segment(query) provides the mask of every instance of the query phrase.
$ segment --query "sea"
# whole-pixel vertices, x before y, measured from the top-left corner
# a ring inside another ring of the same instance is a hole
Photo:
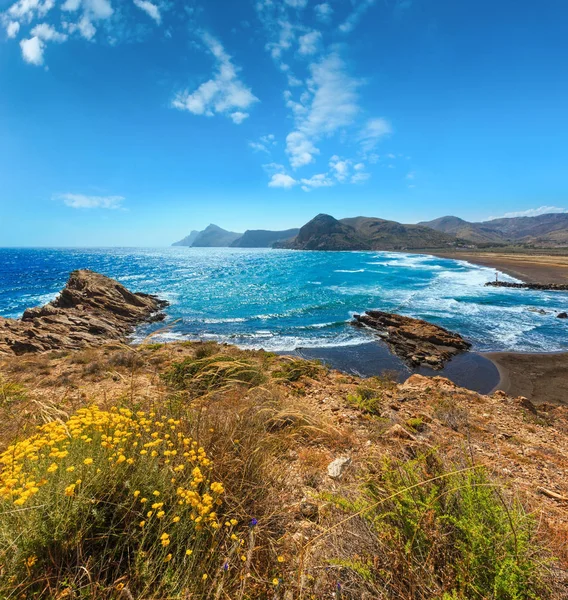
[[[27,307],[40,305],[54,299],[73,269],[88,268],[114,278],[132,290],[156,294],[170,302],[164,323],[140,326],[132,338],[139,342],[151,334],[154,341],[189,340],[212,340],[234,344],[240,347],[306,355],[311,357],[339,355],[344,362],[363,346],[377,343],[373,333],[350,325],[353,314],[377,309],[425,319],[459,333],[472,342],[475,352],[504,351],[547,352],[568,350],[568,320],[557,319],[557,314],[568,309],[568,293],[485,287],[485,283],[496,278],[496,271],[461,261],[434,257],[430,255],[386,252],[323,252],[262,249],[197,248],[174,247],[170,248],[78,248],[0,249],[0,316],[18,318]],[[499,280],[516,281],[500,272]]]

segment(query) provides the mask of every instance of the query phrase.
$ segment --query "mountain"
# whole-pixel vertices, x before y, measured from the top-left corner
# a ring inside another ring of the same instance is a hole
[[[320,214],[301,228],[299,233],[294,239],[287,243],[279,246],[297,249],[314,250],[394,250],[436,248],[444,248],[457,245],[458,241],[455,237],[444,233],[437,232],[427,227],[416,225],[405,225],[395,222],[377,218],[365,217],[357,217],[338,220],[329,215]]]
[[[341,222],[329,215],[323,214],[319,214],[300,229],[298,234],[294,239],[276,245],[280,247],[307,250],[365,250],[370,249],[369,243],[359,235],[355,229],[349,225]]]
[[[207,228],[199,233],[194,240],[192,244],[193,247],[229,247],[232,243],[244,234],[232,232],[223,229],[211,223]]]
[[[410,249],[443,248],[457,245],[456,236],[435,231],[422,225],[407,225],[392,221],[371,217],[353,217],[339,220],[344,224],[353,227],[360,237],[367,240],[372,250],[395,250]]]
[[[568,244],[568,213],[551,213],[532,217],[515,217],[495,219],[483,222],[468,222],[453,216],[448,216],[419,224],[440,232],[451,234],[477,244],[523,244],[539,246],[564,246]]]
[[[296,236],[301,231],[297,228],[280,231],[258,230],[248,230],[239,238],[232,243],[230,247],[249,248],[266,248],[271,247],[277,242],[281,242],[287,240]]]
[[[190,247],[201,232],[194,230],[190,232],[190,234],[181,240],[172,244],[172,246],[185,246]]]

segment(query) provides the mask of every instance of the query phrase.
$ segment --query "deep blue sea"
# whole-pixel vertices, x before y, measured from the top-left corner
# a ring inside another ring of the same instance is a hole
[[[370,333],[348,326],[352,314],[374,308],[426,319],[462,334],[473,342],[475,350],[555,351],[568,349],[568,320],[556,319],[556,313],[568,309],[568,293],[538,292],[487,288],[482,284],[496,277],[493,270],[462,262],[428,256],[383,252],[308,252],[272,250],[170,248],[158,249],[113,248],[109,249],[0,249],[0,316],[17,318],[28,307],[45,303],[53,298],[64,285],[70,271],[79,268],[89,268],[115,278],[132,290],[153,293],[170,301],[166,323],[172,325],[155,339],[195,339],[224,341],[244,347],[281,351],[310,348],[356,345],[372,339]],[[142,327],[136,334],[139,340],[156,328],[164,328],[162,324]],[[514,280],[502,274],[502,280]]]

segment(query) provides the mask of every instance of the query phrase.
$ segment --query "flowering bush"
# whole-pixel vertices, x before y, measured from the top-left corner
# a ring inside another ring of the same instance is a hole
[[[91,406],[78,411],[65,422],[51,422],[40,427],[37,433],[8,447],[0,456],[0,511],[3,515],[0,527],[0,582],[3,589],[35,590],[60,587],[62,580],[73,579],[76,588],[95,580],[114,587],[127,584],[139,593],[165,587],[170,591],[189,589],[205,579],[208,559],[223,537],[222,532],[233,528],[237,521],[220,522],[217,512],[224,490],[222,483],[208,480],[211,462],[204,449],[186,434],[179,420],[165,419],[152,412],[135,412],[122,408],[107,411]]]

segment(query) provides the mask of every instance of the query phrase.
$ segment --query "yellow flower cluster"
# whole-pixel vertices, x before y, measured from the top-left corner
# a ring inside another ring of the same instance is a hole
[[[225,490],[220,482],[209,482],[205,472],[211,463],[204,449],[180,430],[180,420],[162,419],[153,412],[135,412],[122,408],[106,411],[93,406],[79,410],[65,422],[52,422],[39,427],[37,433],[8,447],[0,456],[0,500],[11,501],[17,506],[25,505],[48,484],[58,482],[57,489],[72,502],[82,488],[82,481],[91,482],[100,472],[116,469],[133,469],[142,466],[147,472],[165,469],[171,472],[173,485],[180,478],[172,489],[170,503],[189,508],[188,515],[196,524],[207,523],[215,528],[219,527],[214,506],[221,503],[219,497]],[[160,498],[161,490],[148,488],[145,495],[156,499],[146,517],[164,519],[167,510]],[[139,505],[140,512],[147,501],[142,490],[135,490],[132,502]],[[115,479],[128,481],[128,471],[122,472]],[[168,538],[162,537],[162,545],[166,547]],[[178,522],[181,518],[175,515],[173,522]],[[78,475],[70,476],[75,470]],[[146,524],[141,520],[140,527]],[[83,480],[75,478],[82,475]]]

